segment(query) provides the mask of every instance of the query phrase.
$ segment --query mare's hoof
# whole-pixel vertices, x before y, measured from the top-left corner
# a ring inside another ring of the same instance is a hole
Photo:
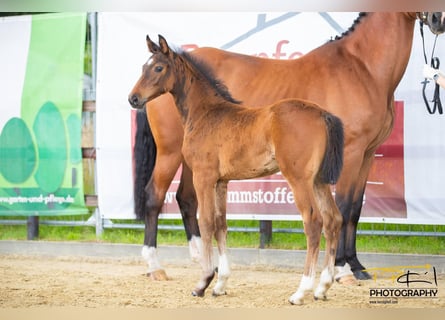
[[[147,276],[151,278],[151,280],[160,281],[165,281],[169,280],[169,278],[166,273],[163,269],[159,269],[152,272],[147,273]]]
[[[352,275],[348,275],[341,277],[337,279],[336,280],[339,284],[347,286],[358,286],[360,285],[356,278]]]
[[[363,270],[358,270],[353,272],[354,275],[357,280],[371,280],[372,278],[372,276],[367,272]]]
[[[197,297],[204,297],[204,290],[193,290],[192,292],[192,296]]]

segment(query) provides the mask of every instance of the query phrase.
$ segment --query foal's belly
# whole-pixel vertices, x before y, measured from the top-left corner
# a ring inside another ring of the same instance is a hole
[[[241,180],[254,178],[271,175],[279,171],[279,168],[274,155],[270,154],[266,156],[246,157],[242,157],[230,163],[223,163],[220,167],[221,179],[226,180]]]

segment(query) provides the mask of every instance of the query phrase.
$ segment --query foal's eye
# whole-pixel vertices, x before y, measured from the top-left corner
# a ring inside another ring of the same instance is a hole
[[[159,73],[160,72],[164,69],[163,68],[162,66],[156,66],[154,69],[154,71]]]

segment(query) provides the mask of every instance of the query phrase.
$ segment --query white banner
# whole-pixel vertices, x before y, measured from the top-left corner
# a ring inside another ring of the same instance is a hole
[[[346,30],[351,26],[358,13],[351,12],[319,13],[243,13],[203,12],[198,13],[181,12],[157,13],[99,13],[99,24],[97,106],[97,165],[99,208],[104,218],[134,219],[133,202],[131,127],[131,110],[126,97],[140,75],[142,65],[149,57],[145,40],[147,33],[155,40],[161,34],[172,44],[189,48],[210,46],[236,52],[272,58],[287,59],[297,58]],[[382,221],[402,223],[445,224],[445,183],[445,171],[440,168],[445,159],[445,147],[444,116],[427,114],[422,100],[421,89],[423,58],[421,38],[416,26],[412,55],[406,72],[396,92],[397,108],[400,118],[389,145],[379,150],[390,155],[384,163],[378,157],[370,176],[361,221]],[[281,219],[292,220],[301,219],[298,215],[279,212],[238,212],[236,205],[236,191],[228,195],[234,199],[228,206],[228,218],[245,219]],[[269,187],[269,191],[253,190],[251,194],[262,195],[264,199],[288,199],[286,187],[278,180],[278,185]],[[174,182],[167,196],[163,217],[179,217],[173,195],[177,186]],[[374,198],[379,208],[392,206],[391,202],[379,201],[379,195],[393,199],[400,197],[394,202],[403,204],[402,215],[393,215],[390,210],[377,210],[370,200]],[[384,188],[384,179],[394,180],[394,174],[402,181],[405,189],[393,190],[394,196],[387,196],[392,191]],[[445,39],[439,37],[435,51],[436,56],[445,57]],[[425,32],[427,48],[430,53],[434,38],[426,27]],[[283,179],[275,175],[271,180]],[[393,172],[388,177],[385,172]]]

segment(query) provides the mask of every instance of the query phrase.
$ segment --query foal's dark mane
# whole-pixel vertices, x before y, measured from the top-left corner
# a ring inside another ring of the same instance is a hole
[[[358,16],[354,21],[350,28],[344,32],[339,36],[338,35],[333,39],[331,41],[339,40],[348,35],[354,31],[356,26],[360,23],[363,17],[367,16],[367,13],[365,12],[360,12]]]
[[[216,78],[213,71],[209,65],[198,59],[185,51],[179,50],[175,52],[180,56],[187,62],[204,77],[207,82],[212,86],[223,99],[229,102],[237,104],[241,104],[241,101],[237,100],[233,98],[226,85],[220,79]]]

